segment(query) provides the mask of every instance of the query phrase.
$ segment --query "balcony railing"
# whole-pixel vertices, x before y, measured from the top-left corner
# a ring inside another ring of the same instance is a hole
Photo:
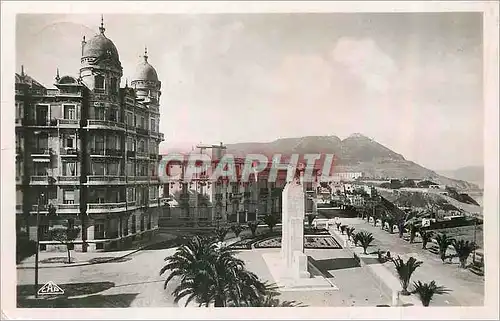
[[[105,155],[110,156],[115,156],[122,157],[124,155],[124,151],[123,150],[115,149],[106,149],[105,151]]]
[[[87,208],[89,211],[96,210],[106,210],[125,209],[126,205],[126,202],[120,202],[116,203],[91,203],[87,204]]]
[[[135,176],[135,181],[138,182],[147,182],[149,179],[149,177],[147,176]]]
[[[149,135],[149,131],[147,129],[141,128],[136,128],[137,135],[138,134],[145,135]]]
[[[39,148],[35,148],[32,152],[32,154],[39,155],[43,155],[50,156],[51,150],[50,148],[46,147],[37,147]]]
[[[75,148],[70,148],[66,147],[64,148],[60,148],[60,155],[78,156],[78,150]]]
[[[61,127],[78,127],[79,125],[79,120],[75,119],[58,119],[58,125]]]
[[[48,204],[39,204],[41,205],[34,204],[36,205],[32,205],[32,211],[48,211],[48,206],[49,208]]]
[[[164,139],[164,134],[163,133],[159,133],[159,135],[158,135],[161,140],[163,141]]]
[[[58,180],[60,184],[64,184],[67,183],[75,184],[79,183],[80,176],[58,176]]]
[[[124,183],[125,181],[125,176],[119,176],[101,175],[92,175],[88,176],[88,183]]]
[[[136,156],[136,152],[134,151],[127,151],[127,157],[131,158],[135,158]]]
[[[46,175],[44,176],[31,176],[30,179],[30,183],[33,184],[48,184],[49,178],[50,177]]]
[[[147,158],[149,158],[149,156],[147,152],[136,152],[136,157]]]
[[[80,204],[59,204],[58,207],[59,210],[76,211],[80,209]]]
[[[109,128],[125,130],[125,125],[124,123],[107,120],[88,120],[87,125],[89,127],[102,127]]]

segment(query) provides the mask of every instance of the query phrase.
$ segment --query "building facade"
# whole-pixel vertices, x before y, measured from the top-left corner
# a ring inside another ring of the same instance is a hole
[[[30,239],[35,239],[40,233],[40,250],[50,250],[58,247],[58,243],[49,237],[51,228],[61,226],[76,226],[80,228],[80,236],[74,241],[75,249],[84,251],[103,250],[121,247],[151,234],[158,226],[158,217],[161,210],[158,179],[159,143],[165,138],[159,131],[161,84],[155,70],[148,62],[147,51],[138,67],[130,87],[120,88],[123,71],[117,49],[111,40],[106,37],[102,21],[99,33],[87,41],[83,38],[81,45],[80,71],[78,77],[56,75],[54,89],[48,89],[22,71],[15,75],[16,127],[16,223],[18,233],[27,233]],[[37,215],[40,221],[37,229]]]
[[[246,223],[257,220],[262,221],[265,216],[271,214],[281,218],[282,212],[282,192],[286,183],[287,169],[278,169],[276,180],[269,180],[272,163],[269,163],[266,169],[256,175],[250,174],[248,181],[240,181],[232,182],[222,179],[212,182],[206,174],[206,170],[201,170],[193,176],[192,180],[185,182],[181,179],[163,185],[164,194],[169,196],[173,201],[166,211],[162,212],[160,227],[177,227],[181,226],[196,227],[208,227],[220,224]],[[314,201],[319,184],[315,182],[305,182],[304,187],[306,196],[306,214],[316,213],[316,205]],[[167,166],[173,171],[183,175],[188,165],[188,161],[182,162],[170,162]],[[235,166],[237,177],[241,179],[241,174],[245,165],[245,159],[235,158]],[[217,158],[213,152],[212,157],[212,169],[215,169],[223,153],[219,153]],[[319,169],[315,169],[312,174],[317,176]]]

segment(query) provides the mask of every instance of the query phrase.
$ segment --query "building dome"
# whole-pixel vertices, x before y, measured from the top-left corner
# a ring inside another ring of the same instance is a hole
[[[95,36],[85,43],[83,50],[82,56],[85,57],[96,57],[96,58],[104,56],[108,56],[118,61],[119,59],[118,51],[116,47],[113,42],[109,39],[102,33]]]
[[[158,77],[156,71],[153,66],[148,63],[146,59],[145,61],[138,65],[135,72],[133,79],[134,80],[135,80],[158,81]]]
[[[148,63],[148,61],[147,48],[144,55],[144,61],[139,64],[136,69],[133,79],[133,81],[152,81],[157,82],[158,80],[157,72],[156,71],[152,65]]]

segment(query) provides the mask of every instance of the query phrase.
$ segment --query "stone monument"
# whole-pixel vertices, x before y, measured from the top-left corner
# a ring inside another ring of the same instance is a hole
[[[281,255],[285,268],[290,272],[291,276],[302,278],[308,278],[310,276],[307,270],[307,257],[304,253],[304,228],[305,206],[305,198],[303,186],[299,178],[295,178],[294,180],[287,183],[284,188],[282,194],[283,213],[282,218],[282,242]]]

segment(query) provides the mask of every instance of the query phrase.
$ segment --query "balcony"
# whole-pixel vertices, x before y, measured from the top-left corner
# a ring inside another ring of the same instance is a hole
[[[80,177],[78,176],[59,176],[58,179],[59,185],[79,185],[80,183]]]
[[[58,126],[62,128],[78,128],[79,126],[79,120],[75,119],[58,119]]]
[[[52,152],[52,149],[47,147],[37,147],[39,148],[34,148],[32,151],[32,156],[50,156]]]
[[[134,151],[127,151],[126,154],[128,158],[135,158],[136,156],[136,152]]]
[[[119,157],[123,157],[124,153],[124,151],[123,150],[111,149],[105,149],[101,148],[97,149],[95,148],[91,148],[90,153],[91,156],[100,156]]]
[[[39,206],[35,204],[36,205],[32,205],[31,212],[37,212],[39,210],[41,212],[48,212],[48,206],[49,208],[48,204],[40,204],[40,206]]]
[[[141,128],[136,128],[136,133],[139,134],[147,136],[149,136],[149,131],[147,129]]]
[[[78,156],[79,153],[77,149],[76,148],[72,148],[64,147],[65,148],[60,148],[60,155],[63,156]]]
[[[244,192],[243,195],[244,198],[250,198],[251,196],[251,192]]]
[[[30,120],[24,119],[21,121],[24,126],[46,127],[57,127],[58,125],[58,120],[56,119],[49,120],[47,119],[42,119]]]
[[[87,127],[91,129],[104,129],[121,130],[125,131],[125,125],[126,124],[113,121],[105,120],[88,120],[87,123]]]
[[[136,153],[136,158],[142,158],[149,159],[149,154],[147,152],[139,151],[137,152]]]
[[[135,176],[135,182],[140,183],[148,183],[149,179],[149,177],[147,176]]]
[[[158,154],[154,153],[150,153],[149,156],[150,160],[157,160],[158,158]]]
[[[80,204],[59,204],[58,207],[58,212],[61,213],[71,213],[80,212]]]
[[[120,185],[125,183],[125,176],[120,176],[100,175],[89,175],[88,178],[88,185],[109,185],[107,184],[114,185]]]
[[[43,176],[31,176],[30,179],[30,185],[48,185],[49,183],[49,176],[45,175]]]
[[[163,133],[159,133],[159,135],[158,135],[160,140],[163,141],[164,141],[164,134]]]
[[[127,202],[120,202],[116,203],[93,203],[87,204],[87,213],[92,214],[102,213],[121,212],[126,211],[127,206]]]

